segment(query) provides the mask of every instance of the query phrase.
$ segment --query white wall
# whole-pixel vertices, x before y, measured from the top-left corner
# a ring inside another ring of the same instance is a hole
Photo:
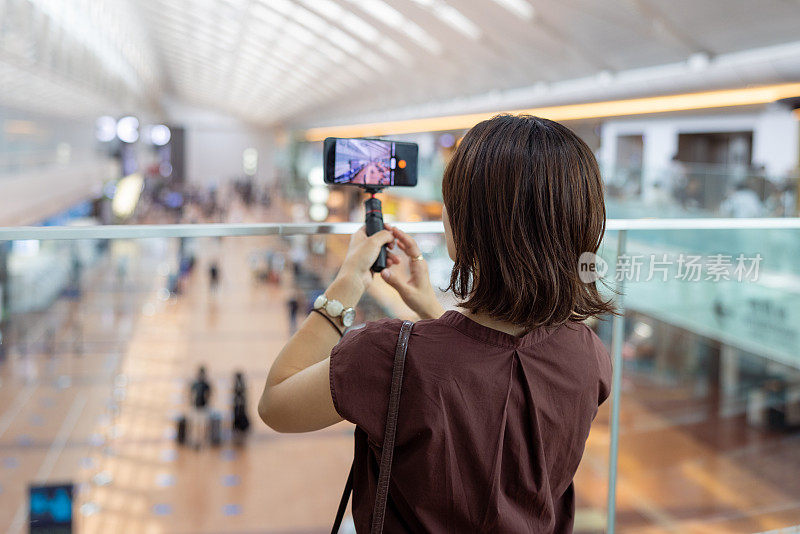
[[[758,116],[754,127],[753,148],[752,158],[754,163],[764,165],[768,175],[782,175],[798,166],[798,152],[800,148],[800,129],[797,118],[784,110],[770,110]]]
[[[662,178],[678,148],[678,138],[681,133],[753,131],[752,164],[763,165],[768,176],[780,178],[797,168],[800,157],[800,126],[791,111],[783,107],[771,106],[760,112],[740,113],[722,115],[668,116],[639,119],[626,119],[610,120],[603,124],[601,146],[598,152],[606,176],[612,176],[615,170],[618,137],[625,135],[643,135],[643,141],[641,201],[649,202],[658,196],[658,190],[652,185]]]
[[[233,178],[243,176],[242,155],[244,150],[251,147],[258,149],[258,170],[256,175],[259,182],[271,182],[274,177],[274,136],[271,130],[249,125],[231,116],[195,108],[174,102],[169,102],[167,108],[170,123],[185,128],[186,181],[205,185],[220,184]]]
[[[690,116],[671,116],[642,119],[621,119],[604,122],[602,129],[602,142],[599,155],[606,165],[614,166],[617,147],[617,137],[623,135],[644,135],[643,166],[647,169],[663,169],[677,151],[678,135],[682,133],[753,131],[753,147],[752,160],[754,164],[763,164],[769,176],[782,176],[797,167],[800,156],[800,127],[797,120],[788,109],[776,107],[757,113],[747,113],[724,115]]]

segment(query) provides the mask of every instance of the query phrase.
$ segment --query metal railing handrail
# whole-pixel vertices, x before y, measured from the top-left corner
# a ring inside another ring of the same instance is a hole
[[[341,235],[354,233],[362,224],[349,223],[237,223],[142,225],[49,226],[35,227],[28,226],[12,227],[0,227],[0,241],[23,240],[123,239],[174,237],[207,237],[289,235]],[[658,219],[607,219],[606,231],[691,230],[775,229],[800,229],[800,217],[788,218],[694,218]],[[438,221],[396,223],[399,228],[409,233],[443,233],[443,224]]]

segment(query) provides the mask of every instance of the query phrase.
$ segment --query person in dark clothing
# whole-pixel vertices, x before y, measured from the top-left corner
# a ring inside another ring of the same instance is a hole
[[[217,290],[219,282],[219,268],[218,263],[214,262],[209,265],[209,287],[212,292]]]
[[[287,306],[289,317],[289,334],[292,335],[294,334],[297,328],[297,317],[300,306],[300,303],[297,292],[294,292],[290,298],[287,302]]]
[[[190,423],[190,430],[193,435],[191,443],[195,448],[199,449],[207,433],[208,410],[212,393],[212,385],[207,381],[206,368],[200,365],[196,378],[192,383],[190,387],[190,402],[192,407]]]
[[[236,372],[234,378],[232,409],[232,439],[235,445],[239,446],[243,445],[250,426],[249,418],[247,414],[247,403],[246,386],[242,372]]]
[[[528,116],[500,115],[475,125],[462,139],[448,163],[442,179],[444,232],[448,253],[454,263],[448,288],[458,300],[457,309],[444,311],[433,289],[425,260],[415,239],[391,225],[369,237],[363,227],[354,233],[339,273],[315,304],[315,308],[274,360],[259,405],[259,416],[278,432],[308,432],[346,420],[355,424],[352,472],[352,513],[356,532],[369,532],[375,509],[385,532],[421,532],[569,534],[573,529],[576,490],[573,482],[594,417],[611,391],[611,360],[601,340],[583,321],[615,311],[613,304],[599,292],[596,279],[582,280],[580,257],[597,252],[605,229],[603,182],[592,150],[568,128],[549,120]],[[359,300],[373,280],[370,268],[384,245],[388,245],[387,267],[379,274],[421,319],[413,325],[407,343],[398,407],[394,452],[385,507],[376,498],[380,465],[386,457],[383,446],[401,319],[383,319],[341,332],[352,323]]]

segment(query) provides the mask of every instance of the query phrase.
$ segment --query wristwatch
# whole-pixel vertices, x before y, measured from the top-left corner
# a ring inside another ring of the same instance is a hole
[[[345,328],[349,328],[353,324],[355,317],[355,311],[353,307],[344,308],[343,304],[337,300],[328,298],[325,294],[322,294],[317,297],[314,303],[314,309],[319,310],[324,310],[327,315],[332,318],[336,318],[339,317],[342,324]]]

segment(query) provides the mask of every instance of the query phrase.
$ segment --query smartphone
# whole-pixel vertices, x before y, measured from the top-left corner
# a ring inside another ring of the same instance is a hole
[[[325,138],[323,150],[325,182],[329,184],[350,184],[368,188],[381,188],[389,186],[415,186],[417,182],[418,154],[418,145],[415,143],[365,138]]]

